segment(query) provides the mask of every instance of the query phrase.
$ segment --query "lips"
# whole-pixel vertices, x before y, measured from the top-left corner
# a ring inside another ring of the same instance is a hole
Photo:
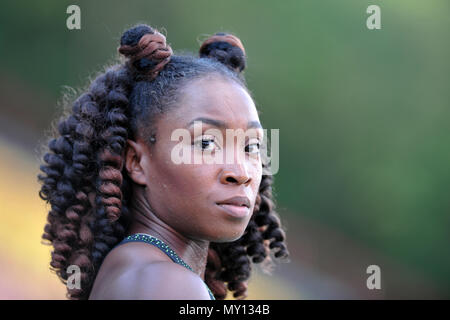
[[[219,204],[225,204],[237,206],[246,206],[244,207],[250,208],[250,200],[246,197],[240,196],[236,196],[228,199],[216,203]]]
[[[247,197],[237,196],[216,203],[223,211],[229,215],[230,215],[237,218],[243,218],[249,215],[250,211],[250,201]]]

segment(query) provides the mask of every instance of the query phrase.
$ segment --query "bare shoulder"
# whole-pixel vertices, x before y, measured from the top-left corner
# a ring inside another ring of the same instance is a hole
[[[167,300],[210,300],[209,294],[203,281],[197,274],[171,261],[157,261],[139,269],[135,274],[134,283],[127,284],[133,287],[133,295],[132,299],[144,299]]]
[[[105,258],[97,274],[90,294],[89,299],[122,299],[124,292],[123,284],[127,283],[133,280],[137,271],[144,266],[156,261],[165,260],[166,258],[153,248],[144,243],[128,243],[119,246],[110,251]]]
[[[198,275],[184,267],[175,263],[167,258],[167,256],[158,249],[150,251],[155,254],[149,255],[149,244],[141,243],[133,243],[133,245],[119,247],[112,251],[106,258],[100,269],[91,292],[89,299],[115,299],[126,300],[130,299],[159,300],[167,300],[190,299],[195,300],[210,299],[209,294],[203,281]],[[146,258],[143,258],[145,252]]]

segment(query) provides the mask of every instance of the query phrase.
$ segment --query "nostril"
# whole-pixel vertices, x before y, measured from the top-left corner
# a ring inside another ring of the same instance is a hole
[[[226,184],[238,184],[236,185],[244,184],[248,184],[251,179],[251,178],[246,175],[247,174],[238,175],[231,171],[227,171],[226,170],[222,171],[219,178],[221,183]]]

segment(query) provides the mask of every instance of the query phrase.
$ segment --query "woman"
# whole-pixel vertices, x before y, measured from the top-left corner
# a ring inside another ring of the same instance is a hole
[[[173,54],[163,35],[146,25],[136,25],[121,36],[119,51],[125,58],[123,62],[109,68],[92,82],[89,89],[75,100],[69,113],[60,120],[43,159],[40,197],[52,205],[43,237],[53,246],[51,266],[63,282],[67,284],[69,266],[76,265],[80,271],[80,286],[68,286],[68,299],[225,299],[228,288],[236,298],[245,298],[252,264],[288,256],[284,234],[272,200],[272,177],[263,173],[263,165],[259,149],[263,137],[257,110],[241,74],[245,67],[245,50],[240,40],[233,35],[218,33],[204,41],[200,49],[200,57]],[[175,163],[173,149],[180,147],[191,156],[213,154],[223,157],[241,148],[245,151],[235,153],[231,162],[207,163]],[[251,127],[257,132],[241,145],[219,137],[228,130],[246,130]],[[181,128],[191,133],[189,141],[173,141],[172,134]],[[207,129],[216,129],[217,135],[206,134]],[[198,130],[199,121],[203,127]]]

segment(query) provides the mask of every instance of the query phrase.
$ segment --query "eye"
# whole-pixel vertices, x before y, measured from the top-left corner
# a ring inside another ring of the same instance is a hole
[[[193,145],[197,146],[199,148],[203,151],[213,151],[215,148],[216,146],[219,150],[221,148],[218,146],[214,137],[202,136],[201,138],[194,141]]]
[[[259,153],[260,149],[260,143],[258,142],[254,143],[252,143],[247,145],[245,148],[245,150],[246,152],[254,154],[255,153]]]

